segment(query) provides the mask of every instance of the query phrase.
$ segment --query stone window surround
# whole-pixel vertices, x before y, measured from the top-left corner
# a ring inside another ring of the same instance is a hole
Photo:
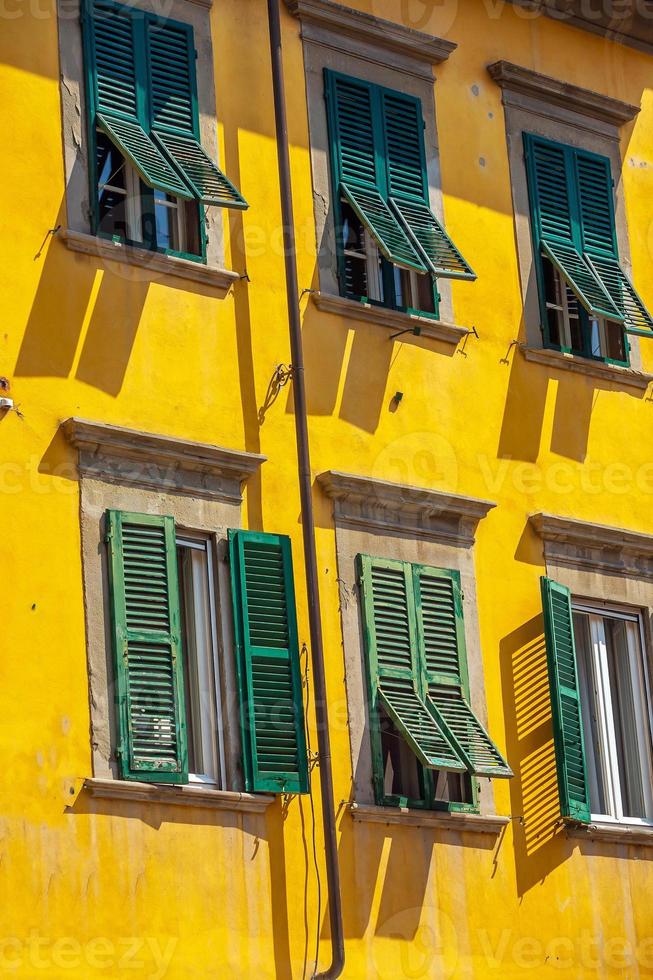
[[[425,125],[424,135],[431,209],[444,222],[434,91],[434,66],[445,61],[457,46],[453,43],[347,7],[329,0],[285,0],[289,11],[300,20],[304,57],[319,280],[319,291],[311,297],[317,308],[349,318],[384,326],[383,312],[365,304],[351,304],[336,310],[328,301],[340,295],[338,280],[327,118],[324,91],[323,69],[328,68],[415,96],[421,101]],[[439,338],[455,346],[466,331],[454,326],[451,287],[447,279],[438,279],[438,290],[441,296],[439,321],[432,321]],[[397,329],[397,318],[402,317],[399,328],[413,326],[413,317],[387,310],[393,321],[387,325]]]
[[[534,265],[527,180],[522,135],[525,131],[609,157],[615,182],[615,221],[621,262],[630,274],[630,250],[623,187],[620,145],[620,127],[635,118],[640,109],[635,106],[504,61],[488,65],[488,73],[502,91],[512,190],[519,270],[522,292],[526,338],[524,349],[544,349],[540,328],[540,308]],[[609,374],[599,369],[597,376],[605,380],[633,381],[635,387],[646,387],[650,378],[644,375],[637,376],[641,370],[641,355],[638,337],[629,336],[631,369],[608,365]],[[559,356],[553,363],[562,368],[573,370],[576,364],[585,374],[588,358]]]
[[[71,417],[62,424],[63,433],[78,455],[81,537],[89,683],[93,777],[84,782],[91,796],[205,806],[210,808],[260,811],[268,797],[241,792],[239,700],[236,683],[229,571],[225,559],[227,529],[240,527],[243,484],[266,460],[262,456]],[[109,603],[107,556],[104,544],[104,515],[108,508],[147,513],[172,515],[180,528],[205,534],[213,543],[218,600],[216,604],[223,710],[226,735],[226,791],[194,783],[179,788],[119,780],[114,750],[116,744],[115,715],[112,691],[113,658]]]
[[[529,525],[542,541],[546,575],[569,588],[574,599],[590,602],[599,608],[602,602],[607,608],[620,607],[639,613],[642,617],[646,646],[645,655],[649,676],[653,677],[653,535],[544,513],[530,515]],[[587,825],[565,820],[567,834],[576,839],[653,846],[653,827],[623,823],[593,822]]]
[[[87,117],[82,33],[80,19],[81,0],[58,0],[57,9],[59,40],[61,111],[66,190],[67,233],[62,236],[67,246],[75,251],[98,255],[100,259],[112,258],[132,265],[149,267],[153,273],[194,279],[226,292],[233,278],[224,267],[223,209],[215,207],[201,208],[206,215],[206,263],[193,261],[101,240],[90,235],[91,215],[88,156]],[[166,7],[166,15],[173,19],[192,25],[197,56],[197,88],[201,143],[213,160],[218,160],[218,154],[212,37],[210,16],[211,0],[170,0]],[[129,0],[129,6],[156,12],[153,0]],[[98,243],[96,250],[91,246],[94,241]],[[197,275],[192,274],[196,265]]]
[[[480,818],[463,828],[465,813],[405,810],[375,805],[365,672],[365,659],[355,562],[359,553],[459,570],[464,594],[465,630],[472,706],[481,721],[487,728],[487,713],[477,607],[473,548],[477,525],[496,505],[491,502],[335,471],[325,471],[316,478],[324,494],[333,501],[337,561],[352,772],[352,802],[349,809],[354,820],[378,823],[397,822],[449,829],[477,829],[482,832],[499,834],[504,821],[495,815],[492,779],[478,779]]]

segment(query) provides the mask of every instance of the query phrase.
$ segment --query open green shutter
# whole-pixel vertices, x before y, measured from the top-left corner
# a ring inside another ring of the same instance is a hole
[[[568,245],[553,241],[543,240],[542,245],[542,252],[554,265],[571,288],[583,306],[591,316],[602,317],[622,322],[623,318],[612,299],[593,269],[573,245]]]
[[[180,629],[180,615],[176,557],[175,527],[173,518],[109,511],[106,516],[111,594],[111,603],[118,728],[118,752],[122,778],[153,782],[186,783],[188,776]]]
[[[382,111],[388,201],[402,228],[421,259],[426,271],[437,277],[474,280],[476,276],[441,224],[430,209],[424,142],[424,125],[420,101],[414,97],[383,89],[380,94]]]
[[[570,592],[567,588],[546,577],[541,577],[541,586],[550,688],[554,738],[561,809],[562,815],[588,823],[591,816],[584,749],[584,740]]]
[[[467,674],[462,597],[456,573],[423,566],[413,566],[414,587],[417,615],[417,626],[425,673],[426,703],[472,774],[498,778],[510,778],[513,773],[497,747],[471,708],[466,696]]]
[[[308,793],[308,766],[290,539],[285,536],[232,529],[229,533],[229,540],[241,707],[241,720],[246,788],[251,791],[294,793]]]
[[[101,128],[125,158],[131,162],[146,185],[189,200],[193,195],[189,187],[149,135],[149,127],[146,119],[139,74],[139,52],[142,48],[143,15],[102,0],[89,3],[84,15],[84,27],[90,61],[89,70],[89,101],[92,107],[94,124]]]
[[[411,566],[403,562],[358,556],[359,576],[362,593],[363,624],[367,657],[371,723],[378,728],[380,704],[384,707],[397,728],[422,764],[428,768],[464,771],[465,765],[451,744],[438,721],[429,711],[419,691],[421,678],[417,647]]]
[[[168,159],[181,173],[201,203],[243,210],[249,206],[240,193],[210,158],[199,142],[199,124],[193,32],[189,25],[148,17],[146,24],[146,37],[149,72],[151,124],[153,139]]]
[[[400,225],[395,215],[378,191],[341,183],[341,193],[349,202],[363,224],[377,242],[380,251],[388,260],[397,266],[422,273],[426,272],[425,265]]]
[[[390,203],[407,235],[432,275],[436,277],[469,280],[473,282],[477,277],[441,224],[426,204],[391,198]]]
[[[578,212],[578,189],[572,148],[529,134],[524,134],[534,245],[537,256],[543,256],[552,262],[581,304],[591,316],[620,319],[619,312],[593,270],[584,259]]]
[[[330,143],[335,193],[348,201],[384,256],[395,265],[422,273],[426,272],[426,267],[401,226],[396,215],[388,205],[379,88],[362,80],[350,78],[325,69],[325,75]]]
[[[623,320],[627,332],[647,337],[653,336],[653,318],[619,262],[614,212],[613,185],[609,158],[575,150],[581,232],[586,261],[610,297],[618,313],[617,319]]]

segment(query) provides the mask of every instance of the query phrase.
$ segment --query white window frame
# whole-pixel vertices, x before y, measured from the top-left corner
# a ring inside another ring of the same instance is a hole
[[[600,754],[596,759],[596,766],[602,766],[608,813],[591,813],[592,819],[602,822],[647,826],[653,826],[653,747],[652,743],[653,723],[650,680],[647,668],[645,633],[641,613],[606,606],[586,604],[580,601],[572,601],[572,613],[580,613],[589,616],[591,650],[590,657],[592,677],[588,679],[594,687],[598,710],[598,730]],[[640,738],[640,767],[648,762],[648,772],[642,771],[642,786],[648,818],[624,816],[623,812],[617,746],[615,736],[604,622],[605,618],[619,619],[634,624],[635,629],[627,630],[629,661],[633,690],[642,690],[642,697],[634,699],[636,726]]]
[[[216,581],[214,565],[213,542],[211,538],[192,531],[177,529],[176,538],[176,546],[203,552],[206,557],[210,626],[211,635],[209,639],[213,671],[215,714],[217,729],[214,733],[218,768],[217,781],[213,776],[199,773],[189,773],[189,782],[211,785],[219,789],[226,789],[226,759],[224,715],[222,701],[221,669],[218,639],[218,621],[216,603]]]

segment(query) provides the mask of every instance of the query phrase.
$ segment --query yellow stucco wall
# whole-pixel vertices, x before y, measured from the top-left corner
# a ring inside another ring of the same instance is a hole
[[[261,0],[215,0],[212,12],[220,145],[223,165],[252,205],[245,214],[228,214],[227,266],[250,275],[222,299],[183,281],[145,281],[129,269],[69,251],[56,235],[35,259],[48,229],[66,223],[56,22],[49,4],[7,5],[0,32],[0,98],[5,126],[0,204],[0,373],[9,377],[18,409],[0,420],[0,539],[2,655],[0,659],[0,975],[23,977],[299,977],[313,958],[319,909],[308,798],[274,806],[265,817],[145,804],[92,801],[77,790],[91,770],[78,496],[73,455],[58,428],[71,415],[263,453],[270,459],[248,489],[244,514],[248,526],[290,533],[294,540],[301,640],[308,639],[291,403],[284,391],[260,426],[257,418],[274,366],[289,359],[265,2]],[[468,0],[432,5],[421,0],[349,0],[352,6],[459,42],[459,49],[437,72],[436,100],[447,228],[478,273],[477,283],[453,285],[455,319],[480,331],[461,354],[447,356],[431,343],[389,344],[386,331],[319,313],[303,299],[313,465],[490,498],[500,504],[479,527],[476,550],[479,612],[490,729],[524,779],[495,785],[496,812],[516,818],[498,842],[413,828],[354,825],[342,807],[338,815],[348,977],[653,977],[652,867],[647,849],[610,844],[582,845],[559,833],[550,728],[543,690],[539,577],[543,569],[541,545],[526,529],[527,514],[541,510],[648,531],[653,481],[642,476],[650,459],[651,400],[625,389],[524,362],[509,345],[520,333],[521,305],[502,105],[484,66],[501,58],[643,106],[641,115],[622,132],[623,176],[635,281],[651,307],[650,265],[653,140],[652,59],[644,54],[514,8]],[[296,217],[301,231],[314,226],[302,53],[297,22],[284,14],[284,44]],[[329,700],[342,703],[344,692],[333,528],[328,503],[316,498]],[[351,770],[347,727],[332,731],[336,801],[351,799]],[[299,287],[317,286],[316,258],[311,234],[300,233]],[[561,461],[575,491],[557,494],[546,474]],[[605,470],[615,458],[629,466],[627,493]],[[643,368],[653,372],[653,344],[643,342]],[[328,925],[322,925],[321,963],[328,959]],[[396,390],[406,393],[399,411],[388,411]]]

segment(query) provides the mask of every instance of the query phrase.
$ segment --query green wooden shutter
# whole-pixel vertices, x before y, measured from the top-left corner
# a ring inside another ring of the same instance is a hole
[[[581,304],[591,316],[620,320],[620,315],[609,294],[583,256],[583,245],[580,228],[577,182],[575,178],[574,149],[528,134],[524,134],[532,228],[535,253],[537,257],[538,274],[543,319],[546,315],[544,299],[544,276],[541,264],[542,254],[552,261]]]
[[[334,192],[338,198],[345,197],[353,207],[361,222],[377,243],[382,254],[395,265],[425,273],[426,267],[387,202],[386,172],[384,158],[382,121],[378,88],[372,84],[325,69],[325,79]]]
[[[146,41],[149,73],[150,117],[153,139],[168,160],[178,169],[201,203],[243,210],[249,206],[240,193],[210,158],[200,143],[195,54],[192,28],[188,25],[149,16],[146,21]]]
[[[457,572],[423,566],[413,566],[413,573],[419,643],[424,674],[424,692],[428,706],[471,773],[477,775],[508,778],[513,775],[509,766],[470,706],[468,699],[467,665],[462,596]]]
[[[232,529],[229,539],[238,671],[241,702],[241,723],[246,788],[251,791],[298,793],[308,792],[308,766],[290,539],[285,536]]]
[[[627,333],[646,337],[650,337],[653,333],[653,318],[617,259],[591,254],[587,254],[587,260],[609,294],[620,315],[618,319],[623,320]]]
[[[180,616],[174,522],[172,518],[112,511],[106,514],[118,728],[118,752],[122,778],[153,782],[184,783],[188,781],[187,754],[180,630]]]
[[[437,720],[428,709],[420,693],[421,675],[417,646],[411,565],[400,561],[377,559],[361,555],[358,559],[359,581],[361,589],[364,632],[368,671],[370,719],[379,753],[379,706],[383,706],[406,741],[422,764],[428,768],[464,771],[466,767]]]
[[[557,765],[557,772],[562,815],[587,823],[591,817],[584,749],[584,740],[570,592],[567,588],[543,576],[541,582],[545,637],[550,684],[554,739]]]
[[[382,88],[380,95],[384,135],[384,151],[389,204],[406,235],[420,257],[426,270],[436,277],[473,280],[477,277],[430,208],[424,141],[424,126],[420,100]]]
[[[189,187],[149,135],[142,76],[144,60],[143,45],[144,15],[103,0],[96,0],[85,7],[83,22],[87,59],[88,94],[91,113],[91,128],[97,126],[102,129],[124,157],[129,159],[146,185],[189,200],[193,195]]]

